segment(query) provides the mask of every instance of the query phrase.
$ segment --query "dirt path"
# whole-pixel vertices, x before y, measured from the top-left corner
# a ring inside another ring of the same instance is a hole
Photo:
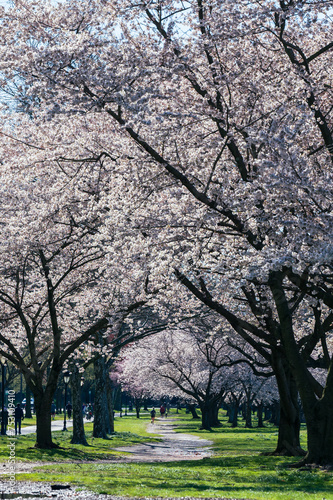
[[[125,451],[133,456],[125,456],[123,461],[133,461],[160,462],[184,460],[199,460],[211,456],[211,451],[209,447],[212,445],[212,442],[193,435],[182,433],[176,433],[174,430],[176,427],[175,423],[178,419],[160,419],[149,425],[147,429],[150,433],[158,434],[164,439],[160,442],[146,443],[130,447],[124,447],[114,448],[118,451]]]

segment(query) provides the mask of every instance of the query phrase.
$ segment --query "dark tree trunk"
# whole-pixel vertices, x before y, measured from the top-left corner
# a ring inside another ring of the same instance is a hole
[[[95,395],[94,414],[93,437],[107,439],[106,424],[106,417],[105,394],[105,364],[103,358],[99,357],[94,363],[95,385]]]
[[[260,402],[257,407],[257,411],[258,425],[257,423],[258,428],[262,428],[264,427],[263,418],[263,404],[264,403]]]
[[[280,404],[278,401],[274,401],[274,402],[271,407],[270,423],[271,423],[276,426],[279,426],[280,424],[280,415],[281,411],[280,408]]]
[[[140,410],[141,406],[139,402],[135,402],[136,418],[140,418]]]
[[[109,422],[110,434],[112,434],[115,432],[114,423],[114,413],[113,396],[113,392],[110,378],[108,377],[107,376],[106,383],[106,393],[108,409],[109,418]]]
[[[306,453],[304,451],[300,445],[300,421],[298,417],[292,418],[289,411],[286,415],[282,406],[281,405],[280,412],[280,419],[278,437],[278,441],[277,446],[275,450],[272,454],[276,455],[287,456],[302,456]]]
[[[219,404],[214,400],[209,400],[207,401],[206,401],[200,405],[202,414],[202,424],[201,428],[207,430],[211,430],[212,427],[216,427],[220,425],[220,423],[217,418],[217,413],[219,408]]]
[[[31,391],[29,386],[27,384],[26,387],[26,403],[25,414],[25,418],[32,418],[31,405]]]
[[[57,446],[52,442],[51,423],[51,399],[48,405],[43,397],[44,401],[39,405],[35,400],[36,410],[36,424],[37,428],[36,433],[36,442],[35,446],[39,448],[52,448]]]
[[[72,373],[71,382],[72,392],[73,414],[73,436],[70,444],[80,444],[85,446],[89,446],[86,440],[84,428],[82,409],[81,390],[81,377],[78,368],[75,366]]]
[[[34,394],[34,400],[36,416],[36,442],[35,447],[47,449],[59,447],[52,441],[51,422],[51,408],[53,397],[54,391],[47,387],[47,389],[38,393],[36,391]]]
[[[240,403],[238,400],[234,402],[233,409],[232,426],[234,428],[238,427],[238,419],[239,407]]]
[[[220,401],[219,401],[213,405],[212,418],[211,426],[214,427],[220,427],[221,425],[221,423],[218,417],[218,413],[220,408]]]
[[[331,469],[333,465],[333,414],[332,407],[328,409],[321,399],[311,409],[307,409],[305,414],[306,418],[308,437],[308,452],[304,460],[298,465],[307,464],[315,464],[318,466],[329,466]]]
[[[245,427],[248,428],[252,428],[252,416],[251,405],[251,401],[249,397],[248,397],[245,404],[244,403],[245,421]]]
[[[211,408],[206,404],[202,404],[201,407],[201,411],[202,415],[201,420],[201,428],[205,430],[211,430],[211,419],[212,421]]]
[[[188,404],[188,408],[190,412],[192,415],[193,419],[197,419],[196,420],[200,419],[199,415],[197,414],[196,409],[194,404]]]
[[[279,355],[274,357],[273,362],[273,366],[280,395],[279,430],[277,447],[273,453],[274,455],[297,456],[305,456],[305,451],[301,448],[300,441],[300,422],[299,413],[298,392],[296,382],[293,376],[289,364]]]
[[[40,372],[36,385],[31,383],[31,380],[27,379],[26,380],[27,385],[31,384],[30,389],[34,397],[34,404],[36,416],[36,440],[35,447],[48,449],[53,448],[59,448],[52,440],[51,423],[51,407],[55,391],[57,386],[60,370],[51,368],[49,377],[45,388],[43,384],[44,374]]]

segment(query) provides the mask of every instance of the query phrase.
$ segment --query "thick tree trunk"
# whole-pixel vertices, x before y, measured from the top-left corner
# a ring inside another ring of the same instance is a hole
[[[220,427],[221,425],[221,423],[218,417],[218,413],[220,408],[220,402],[219,402],[214,405],[212,417],[212,424],[211,422],[212,427]]]
[[[211,430],[212,427],[217,427],[221,424],[220,423],[217,418],[217,414],[219,406],[219,404],[214,399],[213,401],[209,400],[211,401],[206,401],[200,405],[201,410],[202,414],[202,424],[201,428],[207,430]]]
[[[95,385],[95,393],[94,414],[93,437],[107,439],[106,419],[105,390],[105,364],[103,358],[99,357],[94,363]]]
[[[280,409],[280,421],[279,425],[278,442],[275,451],[271,454],[283,456],[304,456],[305,452],[300,445],[300,421],[299,416],[294,418],[289,411],[286,415],[282,407]]]
[[[211,430],[211,410],[208,405],[204,405],[204,403],[201,407],[201,411],[202,415],[201,420],[201,429],[207,430]]]
[[[81,377],[78,368],[74,367],[71,379],[72,394],[73,414],[73,436],[70,444],[80,444],[85,446],[89,446],[86,440],[84,428],[82,409],[81,390]]]
[[[333,413],[332,408],[327,410],[320,400],[310,411],[308,409],[306,416],[307,420],[308,442],[308,452],[303,461],[298,465],[309,464],[314,464],[317,466],[329,466],[331,469],[333,465]]]
[[[272,454],[284,456],[305,456],[305,451],[301,448],[300,441],[300,416],[298,398],[298,392],[296,382],[293,376],[288,362],[279,354],[274,356],[273,365],[280,396],[280,407],[279,430],[277,447]]]
[[[52,448],[56,448],[59,446],[52,442],[51,421],[51,407],[53,395],[53,391],[48,390],[41,394],[34,394],[34,400],[36,416],[36,442],[35,447],[47,449]]]
[[[43,373],[40,373],[36,385],[32,383],[30,379],[26,378],[27,387],[30,383],[30,389],[34,397],[34,404],[36,416],[36,440],[35,447],[40,448],[59,448],[52,440],[51,425],[51,407],[55,391],[57,386],[60,370],[52,368],[50,371],[46,386],[44,386],[43,381],[44,380]]]

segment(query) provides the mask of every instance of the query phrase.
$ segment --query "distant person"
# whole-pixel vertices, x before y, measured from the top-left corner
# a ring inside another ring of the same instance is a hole
[[[155,408],[153,408],[150,413],[151,417],[151,422],[153,425],[155,420],[156,414]]]
[[[56,407],[55,403],[52,403],[51,408],[51,416],[54,421],[55,418],[56,411]]]
[[[91,404],[89,403],[88,407],[87,408],[86,417],[89,421],[92,418],[93,414],[93,408]]]
[[[163,418],[166,412],[166,408],[163,403],[160,408],[160,414],[162,418]]]
[[[15,408],[15,435],[20,434],[21,434],[21,423],[24,418],[24,413],[22,408],[21,407],[20,403],[19,402]]]
[[[68,402],[66,406],[67,414],[69,419],[71,418],[72,412],[72,406],[70,402]]]

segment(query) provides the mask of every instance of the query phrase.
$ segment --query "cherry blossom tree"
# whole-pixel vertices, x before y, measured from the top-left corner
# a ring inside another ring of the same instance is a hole
[[[124,334],[121,330],[121,324],[131,313],[146,302],[145,285],[147,274],[130,250],[124,249],[122,267],[117,264],[120,260],[118,246],[123,226],[113,219],[113,232],[106,236],[103,231],[103,217],[110,216],[110,212],[89,206],[89,198],[82,197],[82,184],[76,192],[72,185],[69,190],[59,175],[50,173],[46,168],[36,168],[27,172],[25,164],[19,165],[3,163],[1,171],[1,221],[2,233],[0,267],[0,319],[2,327],[0,337],[0,352],[10,361],[21,370],[34,396],[37,419],[37,432],[36,445],[40,447],[52,447],[51,424],[51,404],[61,370],[85,352],[85,356],[96,356],[109,347],[111,351],[141,334],[128,328]],[[108,341],[103,347],[96,341],[97,335],[106,337]],[[125,232],[128,236],[129,227],[127,222]]]
[[[196,329],[191,324],[191,329],[185,326],[181,329],[164,332],[129,346],[124,350],[121,361],[118,362],[119,380],[133,394],[149,394],[152,398],[175,397],[186,397],[198,404],[201,410],[202,418],[202,428],[210,429],[219,425],[217,414],[222,402],[229,390],[237,384],[239,388],[245,383],[245,390],[249,392],[250,384],[252,389],[251,393],[252,401],[265,381],[260,382],[256,390],[254,390],[254,382],[250,383],[249,368],[247,364],[245,370],[240,368],[241,359],[237,352],[233,352],[228,344],[226,336],[214,335],[207,327],[206,321],[196,319]]]
[[[79,0],[53,7],[26,0],[17,0],[2,17],[1,67],[2,87],[33,117],[35,128],[22,119],[16,128],[15,139],[30,145],[30,165],[50,159],[73,179],[66,166],[75,158],[81,175],[106,156],[126,190],[141,186],[142,211],[136,222],[141,229],[142,240],[153,248],[155,278],[151,281],[163,287],[172,274],[201,301],[227,319],[236,331],[272,363],[276,375],[282,372],[279,388],[285,387],[281,399],[289,425],[288,443],[297,451],[298,410],[294,399],[299,389],[308,426],[308,454],[304,462],[331,465],[333,445],[330,412],[333,395],[332,368],[323,386],[314,378],[308,367],[316,359],[331,368],[332,296],[330,286],[332,259],[331,231],[332,183],[330,173],[332,158],[332,85],[329,71],[333,46],[330,2],[291,0],[252,2],[213,1],[139,3],[122,0],[113,3]],[[114,201],[106,193],[99,201],[108,208]],[[171,298],[177,288],[173,283],[169,292]]]

